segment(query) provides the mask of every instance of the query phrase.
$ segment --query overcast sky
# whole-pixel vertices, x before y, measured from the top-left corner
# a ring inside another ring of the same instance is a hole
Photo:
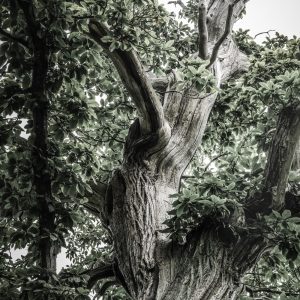
[[[275,30],[292,38],[293,35],[300,36],[300,0],[248,0],[246,7],[246,15],[235,24],[235,29],[241,28],[246,29],[250,29],[250,34],[254,36],[259,33],[271,30]],[[169,0],[157,0],[161,3],[164,3],[170,11],[178,11],[179,7],[172,4],[168,4]],[[260,35],[257,41],[261,41],[266,35]],[[182,1],[186,3],[186,0]]]
[[[290,37],[294,36],[292,35],[300,36],[300,0],[251,0],[247,3],[246,10],[246,15],[240,20],[236,23],[235,28],[250,29],[250,33],[254,36],[258,33],[270,30],[275,30]]]

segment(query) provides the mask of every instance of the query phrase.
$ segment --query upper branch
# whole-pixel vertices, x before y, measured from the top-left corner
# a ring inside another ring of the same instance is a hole
[[[207,8],[205,4],[204,3],[200,3],[199,5],[198,20],[198,25],[199,43],[199,47],[198,45],[199,51],[199,57],[205,60],[208,58],[208,38],[207,19]]]
[[[300,136],[300,105],[293,107],[288,107],[282,110],[279,116],[277,123],[276,131],[273,137],[270,148],[265,173],[264,187],[266,191],[271,193],[273,202],[272,205],[273,209],[280,209],[284,206],[287,182],[293,159]]]
[[[33,5],[30,5],[28,1],[22,0],[18,0],[18,3],[24,14],[25,19],[27,24],[28,30],[33,40],[33,43],[36,44],[36,40],[39,39],[38,35],[38,31],[40,28],[40,24],[38,24],[35,18],[34,9]]]
[[[142,128],[144,133],[155,132],[164,127],[164,118],[163,109],[158,96],[152,86],[137,55],[133,50],[129,51],[124,51],[117,49],[110,51],[109,48],[110,43],[104,42],[102,38],[110,35],[109,29],[106,25],[93,20],[91,20],[89,25],[90,35],[105,51],[114,64],[120,76],[135,104],[139,114]]]

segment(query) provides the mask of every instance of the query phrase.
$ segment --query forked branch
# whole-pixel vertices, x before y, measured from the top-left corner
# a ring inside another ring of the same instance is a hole
[[[206,67],[209,68],[213,65],[217,58],[219,50],[221,46],[230,33],[231,32],[231,28],[232,18],[234,6],[238,1],[233,2],[235,3],[229,5],[228,7],[227,20],[226,18],[225,30],[224,32],[214,46],[212,52],[210,59],[210,64]]]
[[[106,25],[95,20],[90,20],[89,27],[90,35],[105,51],[114,64],[122,80],[134,102],[138,110],[141,126],[144,133],[156,132],[160,129],[164,127],[164,118],[163,109],[158,96],[154,90],[149,79],[146,74],[138,56],[133,50],[125,51],[119,49],[115,49],[111,52],[109,48],[111,42],[104,41],[103,38],[107,36],[111,36],[109,29]]]

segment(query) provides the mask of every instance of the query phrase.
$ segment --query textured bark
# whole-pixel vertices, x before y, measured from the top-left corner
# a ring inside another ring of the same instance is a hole
[[[297,146],[299,142],[300,134],[300,107],[299,105],[295,107],[291,106],[281,111],[277,124],[277,128],[273,138],[269,153],[269,155],[265,173],[265,187],[266,191],[271,193],[273,202],[272,205],[274,209],[281,209],[284,205],[285,195],[289,172],[295,155],[297,160]]]
[[[292,165],[292,169],[295,170],[300,170],[300,141],[299,141],[296,147],[296,148],[293,161]]]

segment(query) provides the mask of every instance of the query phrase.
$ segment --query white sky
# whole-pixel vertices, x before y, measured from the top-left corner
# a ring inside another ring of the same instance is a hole
[[[250,34],[253,36],[258,33],[270,30],[275,30],[282,34],[292,37],[293,35],[300,36],[300,0],[250,0],[246,6],[246,15],[240,20],[235,24],[235,28],[250,29]]]
[[[256,34],[270,30],[274,30],[291,37],[294,35],[300,36],[300,0],[249,0],[246,5],[246,15],[234,25],[235,29],[241,28],[250,30],[250,34],[254,37]],[[164,3],[170,11],[178,12],[179,6],[172,4],[168,4],[169,0],[157,0],[161,3]],[[267,35],[260,35],[256,40],[260,42]],[[184,4],[187,0],[183,0]]]

